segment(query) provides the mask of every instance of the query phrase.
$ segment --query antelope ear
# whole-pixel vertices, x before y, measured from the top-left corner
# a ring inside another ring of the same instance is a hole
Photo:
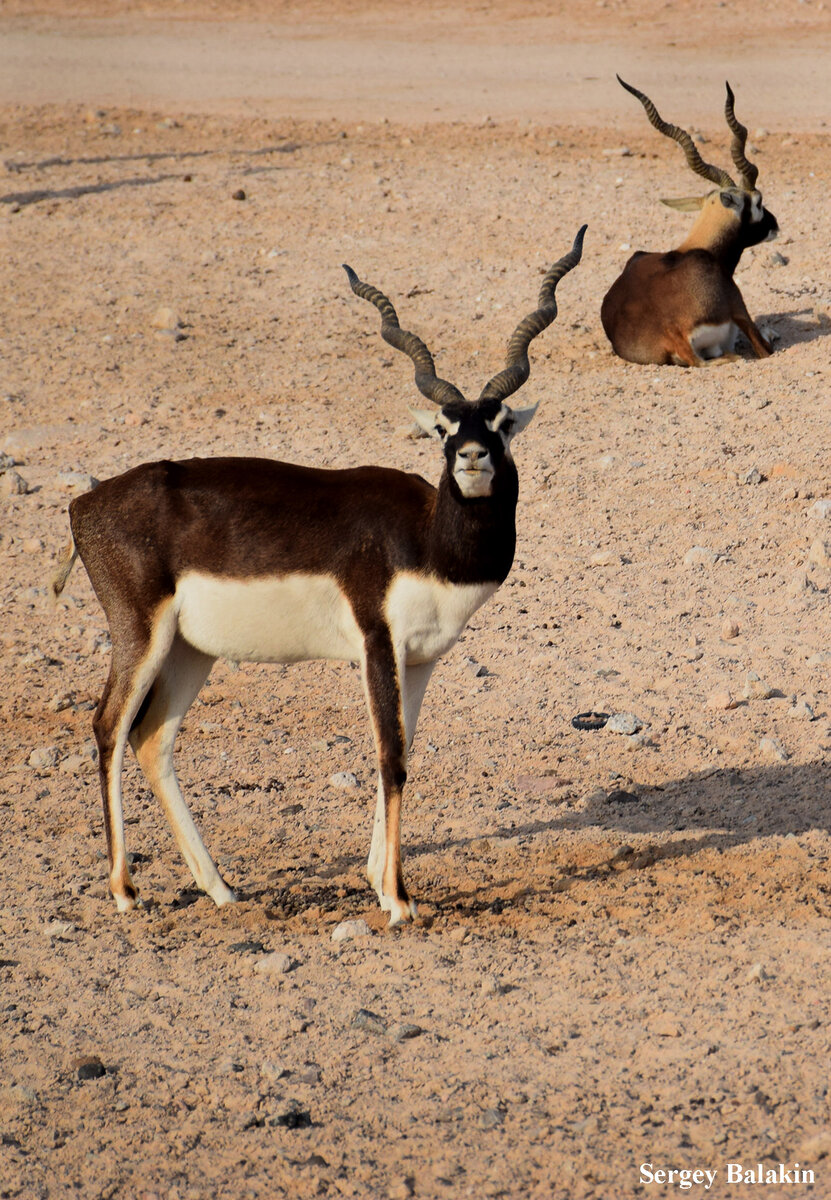
[[[538,408],[538,404],[533,406],[521,409],[515,409],[511,411],[510,422],[510,436],[512,437],[523,432],[531,422],[536,413]]]
[[[438,439],[442,438],[438,428],[443,427],[440,419],[440,413],[433,410],[428,410],[409,408],[409,411],[415,422],[426,435]]]
[[[702,197],[690,197],[674,199],[666,198],[661,198],[661,203],[678,211],[685,212],[692,212],[699,211],[703,206],[707,196]]]

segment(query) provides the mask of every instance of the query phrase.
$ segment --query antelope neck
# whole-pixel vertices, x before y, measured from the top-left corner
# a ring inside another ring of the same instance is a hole
[[[518,478],[515,466],[509,458],[500,464],[493,481],[493,490],[490,496],[473,499],[461,499],[456,485],[445,470],[438,486],[434,513],[428,537],[428,552],[430,565],[437,575],[457,584],[489,582],[501,583],[509,573],[514,558],[516,535],[515,518],[518,495]]]

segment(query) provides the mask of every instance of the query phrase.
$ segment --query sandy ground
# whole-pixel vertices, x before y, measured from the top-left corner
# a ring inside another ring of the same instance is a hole
[[[2,722],[0,742],[0,1197],[202,1200],[212,1197],[455,1197],[831,1196],[829,910],[831,521],[829,447],[828,17],[821,4],[713,4],[429,7],[401,19],[391,7],[176,6],[5,4],[0,15],[2,180],[0,480]],[[559,288],[560,318],[534,345],[531,380],[519,397],[541,411],[516,448],[522,488],[515,570],[436,671],[421,715],[404,815],[405,870],[423,916],[417,926],[389,933],[363,875],[374,802],[373,752],[356,669],[319,662],[288,668],[219,664],[187,719],[176,762],[196,819],[242,902],[221,912],[197,893],[135,763],[125,769],[128,844],[147,910],[118,918],[109,897],[90,720],[107,669],[107,626],[80,568],[54,614],[45,595],[73,491],[151,457],[240,452],[336,466],[382,461],[438,479],[435,446],[408,437],[411,367],[380,341],[374,314],[348,292],[341,261],[391,294],[404,322],[432,345],[440,372],[471,394],[501,366],[505,339],[535,299],[541,273],[586,221],[584,262]],[[781,239],[745,255],[737,277],[751,311],[777,338],[775,356],[696,371],[632,367],[612,357],[598,321],[600,299],[633,247],[669,248],[689,222],[657,201],[696,190],[677,150],[653,132],[610,74],[631,67],[665,114],[706,136],[706,156],[727,164],[721,110],[725,58]],[[794,1164],[814,1171],[815,1184],[728,1185],[727,1163]],[[570,718],[585,709],[634,713],[645,725],[637,737],[575,731]],[[274,46],[303,46],[293,80],[244,52],[267,36]],[[647,1182],[640,1166],[718,1170],[714,1185]],[[335,944],[334,926],[360,917],[371,935]],[[284,975],[256,971],[270,950],[291,956]],[[487,63],[490,94],[464,88]],[[176,314],[176,331],[155,328],[160,307]],[[336,773],[354,772],[358,788],[336,788]],[[567,66],[548,88],[547,58]]]

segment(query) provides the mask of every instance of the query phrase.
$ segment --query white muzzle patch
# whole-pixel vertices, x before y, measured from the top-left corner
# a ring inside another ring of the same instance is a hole
[[[491,494],[494,470],[489,451],[478,442],[467,442],[457,450],[453,475],[464,498],[480,498]]]

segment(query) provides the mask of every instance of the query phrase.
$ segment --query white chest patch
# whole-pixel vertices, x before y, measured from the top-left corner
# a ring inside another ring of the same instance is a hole
[[[496,590],[498,585],[494,583],[461,585],[450,584],[431,576],[414,573],[402,573],[395,577],[386,598],[385,612],[395,646],[405,646],[407,665],[413,665],[433,661],[451,648],[471,616]]]
[[[693,348],[699,356],[706,359],[715,358],[725,354],[732,353],[737,335],[737,328],[731,321],[718,324],[703,324],[696,327],[690,335],[690,341]]]
[[[293,662],[314,658],[361,659],[363,640],[347,600],[332,577],[298,574],[241,581],[192,572],[182,577],[176,590],[179,630],[187,642],[208,655],[240,661],[271,662]]]

